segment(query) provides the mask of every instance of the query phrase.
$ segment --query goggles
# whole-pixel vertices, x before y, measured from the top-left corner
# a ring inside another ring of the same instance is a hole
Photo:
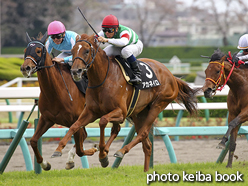
[[[61,34],[57,34],[51,35],[51,37],[54,41],[55,38],[59,39],[63,38],[63,33],[59,33]]]
[[[243,52],[248,52],[248,49],[243,49]]]
[[[116,30],[113,28],[102,28],[103,32],[106,33],[107,32],[112,33]]]

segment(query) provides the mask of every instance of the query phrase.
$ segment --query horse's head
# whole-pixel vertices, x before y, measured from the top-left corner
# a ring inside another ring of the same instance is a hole
[[[95,48],[95,43],[94,36],[89,37],[89,36],[84,34],[84,37],[81,36],[81,40],[78,40],[71,51],[73,56],[73,64],[71,68],[71,74],[74,80],[77,81],[81,80],[83,73],[87,72],[88,70],[91,66],[94,61],[97,51]]]
[[[28,42],[27,48],[24,51],[24,63],[22,64],[20,69],[24,77],[29,77],[38,70],[38,67],[44,66],[46,56],[46,52],[45,43],[47,37],[47,33],[39,40],[31,40],[31,39],[28,34],[29,33],[26,33],[26,37]]]
[[[206,77],[204,86],[202,88],[205,97],[208,98],[212,97],[216,92],[217,88],[221,86],[225,83],[225,77],[224,66],[224,62],[226,59],[226,57],[224,53],[222,53],[218,48],[211,57],[209,63],[209,64],[205,71]]]

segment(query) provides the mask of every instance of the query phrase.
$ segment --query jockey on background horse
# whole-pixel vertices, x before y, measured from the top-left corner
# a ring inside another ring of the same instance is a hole
[[[242,50],[238,53],[235,53],[232,58],[232,62],[236,63],[235,64],[235,66],[238,66],[239,65],[238,61],[240,60],[245,62],[245,63],[243,64],[247,65],[248,64],[248,38],[248,34],[244,34],[244,35],[240,37],[239,42],[237,48]],[[245,61],[247,61],[246,63]]]

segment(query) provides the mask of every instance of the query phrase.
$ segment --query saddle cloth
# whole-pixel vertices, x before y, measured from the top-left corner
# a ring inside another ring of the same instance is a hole
[[[136,87],[141,90],[144,89],[146,89],[158,86],[160,85],[160,83],[157,78],[154,72],[150,66],[147,63],[137,60],[139,66],[141,70],[141,75],[142,83],[141,83],[137,85],[133,85]],[[127,82],[132,85],[129,81],[131,79],[129,78],[133,76],[133,73],[129,65],[126,61],[126,60],[119,56],[116,56],[115,58],[118,64],[119,64],[123,74]]]

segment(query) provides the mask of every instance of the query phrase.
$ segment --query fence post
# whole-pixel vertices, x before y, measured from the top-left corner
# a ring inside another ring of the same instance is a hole
[[[175,126],[178,127],[180,126],[180,122],[184,112],[184,110],[179,110],[177,117]],[[175,141],[179,141],[179,136],[175,136],[174,139]]]
[[[154,131],[154,125],[152,125],[152,126],[149,133],[149,138],[151,142],[152,146],[151,152],[150,161],[149,167],[152,168],[153,168],[153,159],[154,155],[153,157],[154,143],[154,134],[153,129]]]
[[[121,148],[122,148],[129,143],[130,143],[133,138],[135,134],[135,128],[133,124],[126,138],[125,139],[123,144]],[[122,160],[122,158],[117,157],[114,162],[112,166],[112,168],[118,168]]]
[[[10,146],[7,151],[0,165],[0,173],[1,175],[4,171],[8,163],[14,152],[22,137],[29,123],[27,120],[23,120],[23,121],[14,138],[13,139],[12,144],[11,142]]]
[[[35,173],[37,174],[41,174],[42,170],[40,164],[38,163],[37,162],[36,156],[34,156],[34,165]],[[39,138],[37,144],[38,142],[38,149],[42,157],[42,137]],[[39,119],[40,118],[38,118],[34,120],[34,130],[36,131]]]
[[[9,123],[12,123],[13,122],[12,117],[12,112],[8,112],[9,119]],[[8,99],[5,99],[7,105],[10,105],[10,103]]]
[[[229,149],[230,139],[226,144],[226,145],[225,149],[222,150],[216,162],[217,163],[222,163],[225,158],[226,155]]]

